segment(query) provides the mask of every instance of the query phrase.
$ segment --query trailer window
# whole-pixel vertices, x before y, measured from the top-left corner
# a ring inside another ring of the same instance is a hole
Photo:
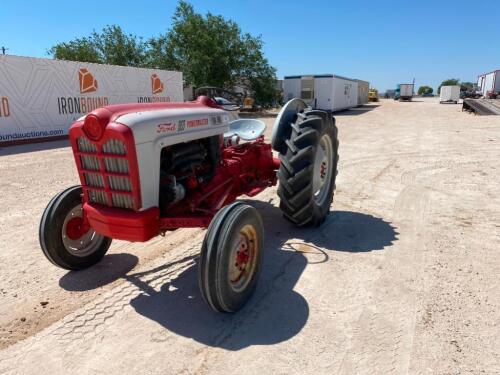
[[[302,77],[301,80],[301,99],[306,100],[312,100],[314,97],[314,78],[312,77]]]
[[[302,90],[301,93],[301,99],[309,100],[313,98],[313,92],[309,90]]]

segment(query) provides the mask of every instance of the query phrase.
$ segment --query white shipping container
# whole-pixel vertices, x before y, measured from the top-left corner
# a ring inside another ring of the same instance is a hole
[[[447,102],[453,102],[457,103],[459,101],[460,97],[460,86],[458,85],[455,85],[451,86],[443,86],[441,87],[440,96],[440,103]]]
[[[358,106],[358,82],[351,79],[331,74],[324,75],[304,76],[292,76],[284,77],[283,88],[283,92],[284,100],[287,101],[293,98],[300,98],[313,108],[327,110],[334,112]]]
[[[368,103],[369,89],[369,82],[364,81],[360,80],[356,80],[358,84],[358,106],[360,106]]]
[[[60,137],[67,135],[69,127],[76,119],[98,107],[110,104],[127,103],[139,103],[183,101],[183,89],[182,76],[180,72],[107,65],[15,56],[0,55],[0,145],[38,140],[42,138]]]

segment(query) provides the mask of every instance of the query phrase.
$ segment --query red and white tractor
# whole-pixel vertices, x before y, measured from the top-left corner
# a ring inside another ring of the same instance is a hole
[[[39,235],[41,247],[46,257],[57,266],[70,270],[82,270],[95,264],[103,258],[113,239],[143,242],[171,230],[189,227],[208,228],[203,242],[199,264],[199,283],[203,297],[215,311],[234,312],[241,308],[255,289],[263,255],[263,223],[256,209],[235,199],[242,195],[252,197],[279,182],[278,193],[283,216],[298,226],[318,226],[324,221],[333,199],[338,159],[338,142],[335,121],[329,112],[309,109],[300,99],[293,99],[282,108],[274,125],[271,144],[264,142],[265,123],[251,119],[240,119],[230,122],[228,114],[212,98],[200,97],[193,102],[113,105],[97,109],[75,122],[69,130],[69,136],[81,184],[69,188],[55,196],[44,211],[40,224]],[[273,156],[272,149],[279,153],[279,158]]]

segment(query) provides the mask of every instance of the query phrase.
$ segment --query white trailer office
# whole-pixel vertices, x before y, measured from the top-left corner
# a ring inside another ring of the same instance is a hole
[[[283,88],[284,100],[287,101],[293,98],[300,98],[313,108],[327,110],[334,112],[358,106],[358,82],[355,80],[331,74],[325,74],[321,75],[311,75],[289,76],[284,77]]]
[[[477,85],[479,89],[478,91],[482,94],[483,97],[497,96],[500,95],[500,69],[492,72],[480,75],[478,78],[478,82]]]
[[[361,80],[356,80],[358,84],[358,106],[361,106],[368,103],[369,91],[369,82]]]

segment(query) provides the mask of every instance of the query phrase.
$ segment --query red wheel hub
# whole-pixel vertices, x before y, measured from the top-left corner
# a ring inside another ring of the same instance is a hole
[[[257,233],[255,229],[251,224],[247,224],[240,229],[240,238],[231,251],[230,259],[230,263],[228,267],[228,279],[231,287],[235,292],[240,292],[248,286],[254,276],[257,265],[256,259],[258,259],[256,254],[259,250],[257,246]]]
[[[66,233],[68,237],[72,240],[76,240],[83,236],[87,232],[89,228],[84,226],[83,218],[79,217],[74,217],[67,222],[66,227]]]
[[[320,169],[321,178],[324,179],[326,175],[327,169],[326,163],[322,161]]]
[[[236,267],[240,268],[240,270],[243,270],[246,266],[250,259],[250,255],[246,243],[242,242],[240,246],[240,250],[238,252],[237,250],[236,263]]]

